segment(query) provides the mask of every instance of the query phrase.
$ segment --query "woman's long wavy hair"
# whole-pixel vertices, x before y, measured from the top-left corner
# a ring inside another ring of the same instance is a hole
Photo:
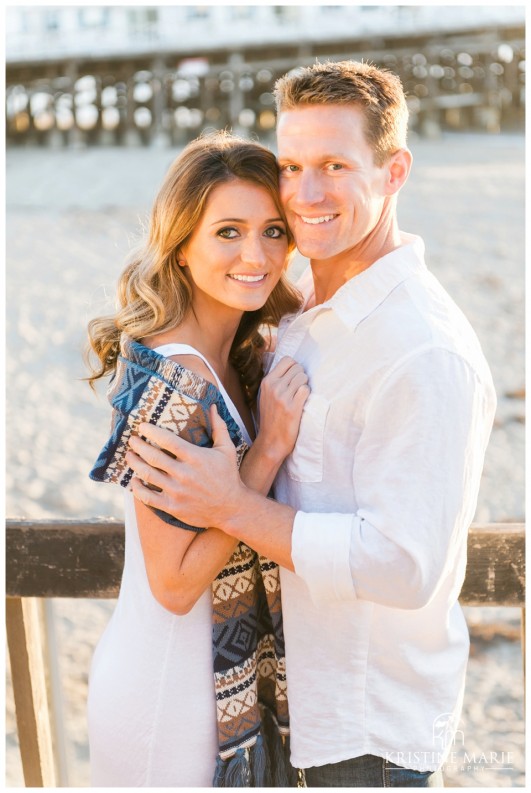
[[[114,373],[120,349],[120,340],[123,333],[136,340],[177,327],[183,320],[192,303],[192,290],[184,269],[178,265],[179,249],[190,237],[201,218],[211,191],[221,184],[240,179],[264,188],[270,195],[285,223],[285,216],[279,197],[277,164],[273,153],[258,143],[242,139],[225,131],[202,136],[188,144],[171,166],[153,205],[147,238],[131,256],[118,281],[117,310],[114,315],[92,319],[88,326],[89,344],[86,357],[92,375],[87,378],[92,387],[97,379]],[[239,373],[247,401],[253,406],[263,372],[261,360],[265,342],[259,328],[276,326],[283,314],[295,311],[301,304],[300,295],[283,274],[264,305],[260,310],[243,313],[230,353],[230,360]],[[288,245],[287,264],[295,245],[286,222]],[[97,366],[90,363],[91,352],[97,356]]]

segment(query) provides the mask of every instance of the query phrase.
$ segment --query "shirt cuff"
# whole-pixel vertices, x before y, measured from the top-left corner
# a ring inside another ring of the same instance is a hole
[[[292,536],[292,557],[295,573],[305,581],[315,605],[332,601],[340,601],[357,599],[350,567],[350,550],[353,521],[358,520],[353,514],[329,513],[308,513],[297,511],[294,522]]]

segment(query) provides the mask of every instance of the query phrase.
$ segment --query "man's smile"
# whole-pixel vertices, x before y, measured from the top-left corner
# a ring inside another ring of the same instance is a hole
[[[335,219],[339,215],[335,214],[330,214],[317,217],[308,217],[299,215],[300,219],[305,223],[315,225],[329,222]]]

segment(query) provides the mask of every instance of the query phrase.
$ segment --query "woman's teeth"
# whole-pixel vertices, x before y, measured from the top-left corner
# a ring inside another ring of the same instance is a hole
[[[231,274],[228,276],[238,281],[247,282],[258,282],[263,280],[267,276],[264,274],[255,276],[247,275],[243,275]]]

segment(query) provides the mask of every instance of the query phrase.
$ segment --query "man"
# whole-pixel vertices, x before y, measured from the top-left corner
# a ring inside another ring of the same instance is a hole
[[[471,326],[424,264],[422,240],[398,230],[396,199],[408,176],[412,159],[406,146],[407,106],[398,77],[364,63],[323,63],[288,74],[277,83],[278,143],[282,199],[299,249],[312,263],[299,285],[306,300],[302,312],[281,322],[275,358],[290,355],[305,367],[312,391],[304,411],[296,447],[277,476],[274,502],[244,488],[237,474],[234,451],[221,421],[217,420],[213,449],[191,448],[176,436],[155,427],[140,426],[148,439],[176,455],[177,461],[138,439],[129,460],[140,478],[163,489],[157,494],[134,480],[135,496],[194,525],[215,525],[281,564],[281,573],[293,765],[305,769],[307,786],[441,786],[440,771],[460,717],[469,637],[457,598],[465,575],[467,530],[474,516],[484,456],[497,403],[489,369]]]

